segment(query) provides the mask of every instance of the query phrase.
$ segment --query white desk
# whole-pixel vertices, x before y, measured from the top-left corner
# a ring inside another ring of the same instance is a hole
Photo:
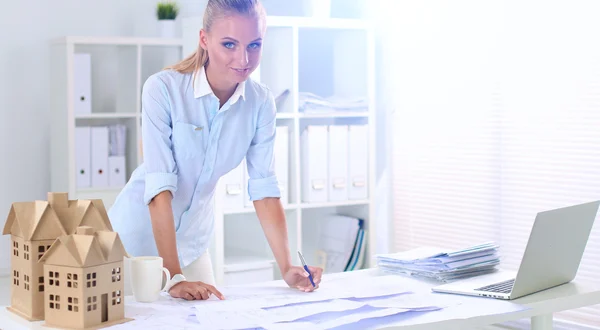
[[[600,303],[600,288],[595,288],[579,284],[575,281],[570,283],[534,294],[509,302],[476,297],[459,296],[463,304],[449,307],[438,311],[417,314],[379,326],[377,328],[390,330],[401,329],[419,330],[424,329],[474,329],[488,325],[496,324],[526,318],[532,318],[532,329],[552,329],[552,313],[583,307]],[[376,269],[334,274],[324,277],[320,290],[326,290],[328,286],[343,285],[359,285],[364,282],[376,280],[377,276],[385,275]],[[4,306],[0,308],[0,329],[6,330],[45,329],[40,322],[31,323],[23,320],[9,312]],[[398,275],[398,286],[416,292],[430,292],[430,288],[438,283],[431,281],[425,281]],[[483,314],[474,315],[472,308],[473,303],[483,306],[500,306],[496,304],[518,304],[529,308],[521,311],[500,314],[492,307],[484,307]],[[271,285],[284,285],[279,281],[269,283]]]

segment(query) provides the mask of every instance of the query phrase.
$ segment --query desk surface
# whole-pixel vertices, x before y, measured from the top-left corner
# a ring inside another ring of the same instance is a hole
[[[523,297],[513,301],[503,301],[486,298],[462,296],[455,296],[462,301],[460,305],[453,306],[437,311],[407,315],[400,314],[397,318],[392,318],[384,325],[378,325],[377,328],[384,329],[438,329],[442,327],[446,329],[466,329],[473,328],[541,315],[592,305],[600,303],[600,288],[581,284],[576,281]],[[372,280],[378,276],[386,275],[376,269],[325,275],[320,290],[326,290],[328,286],[358,285],[362,282]],[[0,310],[0,329],[47,329],[42,322],[28,322],[7,311],[4,305]],[[403,288],[418,293],[430,292],[431,287],[440,283],[397,275],[397,284]],[[527,309],[518,308],[509,312],[497,313],[498,306],[507,307],[506,303],[518,307],[527,307]],[[284,285],[281,281],[269,282],[273,286]]]

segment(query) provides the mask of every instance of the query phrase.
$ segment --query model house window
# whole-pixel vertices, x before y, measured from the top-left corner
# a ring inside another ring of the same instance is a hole
[[[97,297],[95,296],[91,297],[88,297],[87,300],[87,311],[97,310]]]
[[[45,247],[43,246],[39,246],[38,249],[38,260],[41,259],[45,251]]]
[[[113,291],[112,294],[112,305],[122,304],[121,303],[121,291],[119,290],[117,291]]]
[[[28,275],[24,274],[24,286],[25,290],[30,290],[30,277]]]
[[[17,286],[19,286],[19,271],[14,270],[13,273],[13,284]]]
[[[58,295],[49,294],[49,307],[52,309],[60,309],[60,296]]]
[[[74,297],[68,297],[68,311],[78,312],[78,298]]]
[[[29,253],[29,245],[25,244],[24,247],[24,259],[26,260],[30,260]]]
[[[71,288],[78,288],[78,274],[67,273],[67,287]]]
[[[38,286],[39,292],[44,292],[44,277],[42,276],[40,276],[38,280]]]
[[[51,271],[48,273],[49,281],[49,285],[53,286],[51,285],[59,286],[59,274],[60,273]]]
[[[18,242],[14,241],[13,242],[13,255],[17,257],[19,256],[18,246]]]
[[[119,282],[121,279],[121,271],[120,267],[117,267],[112,269],[112,282]]]
[[[87,276],[87,286],[88,288],[92,287],[96,287],[96,274],[95,272],[93,273],[88,273]]]

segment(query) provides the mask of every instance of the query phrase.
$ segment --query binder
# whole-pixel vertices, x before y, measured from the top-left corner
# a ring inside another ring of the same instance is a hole
[[[73,60],[73,75],[74,105],[74,114],[88,114],[92,112],[92,107],[91,100],[92,102],[91,87],[92,82],[91,75],[91,55],[87,53],[75,53]]]
[[[75,167],[76,186],[80,188],[91,187],[91,153],[90,149],[91,143],[91,128],[88,126],[80,126],[75,128]]]
[[[317,264],[322,266],[324,273],[335,273],[345,271],[349,264],[356,244],[357,237],[361,228],[360,220],[356,218],[339,214],[329,214],[320,218],[318,223],[316,254]]]
[[[301,189],[303,202],[309,203],[316,202],[327,202],[328,196],[328,127],[324,125],[308,125],[304,130],[301,137],[302,181]]]
[[[108,170],[109,168],[108,178],[109,186],[114,187],[123,187],[126,182],[126,174],[125,176],[126,171],[125,164],[126,166],[125,156],[108,156]]]
[[[109,129],[105,126],[97,126],[91,128],[91,164],[92,168],[91,179],[92,187],[109,187],[108,172],[109,141]]]
[[[276,126],[276,136],[274,150],[276,156],[275,163],[275,169],[281,196],[281,201],[284,205],[289,203],[288,193],[289,185],[289,130],[288,126]]]
[[[348,152],[348,172],[349,176],[348,199],[353,200],[364,199],[368,198],[368,143],[369,139],[368,132],[368,127],[365,125],[349,125],[348,143],[349,147]]]
[[[359,227],[354,245],[352,252],[344,271],[352,271],[361,268],[364,263],[364,255],[366,247],[366,232],[365,228],[364,219],[358,219],[358,223]]]
[[[347,188],[348,176],[348,125],[330,125],[328,128],[328,141],[329,147],[328,158],[329,156],[328,163],[329,201],[343,201],[348,199],[348,192]]]
[[[222,176],[220,180],[223,187],[222,193],[224,194],[223,199],[223,209],[240,209],[244,207],[244,197],[245,195],[243,191],[244,183],[244,179],[245,159],[243,159],[238,166]]]

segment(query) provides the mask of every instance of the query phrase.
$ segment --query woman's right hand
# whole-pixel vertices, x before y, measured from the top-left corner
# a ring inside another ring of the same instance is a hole
[[[206,300],[213,294],[222,300],[226,298],[213,286],[202,282],[191,282],[183,281],[176,284],[170,288],[169,293],[172,297],[176,298],[180,298],[188,300]]]

